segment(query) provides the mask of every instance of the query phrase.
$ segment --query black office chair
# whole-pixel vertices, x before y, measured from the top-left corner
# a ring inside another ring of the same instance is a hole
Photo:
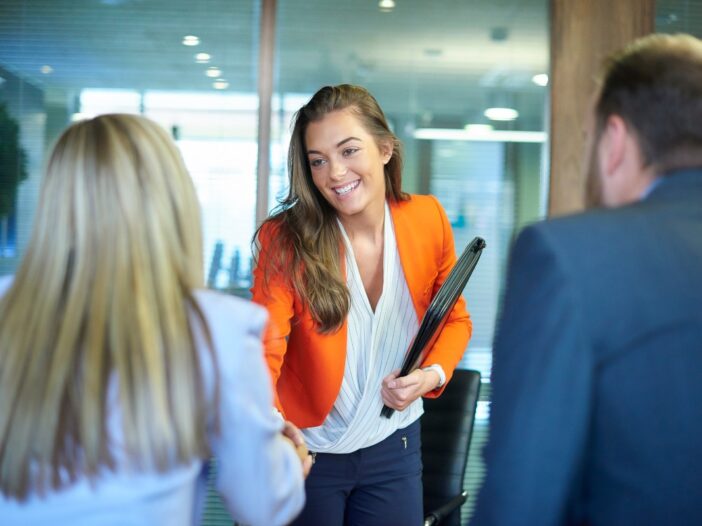
[[[447,526],[460,526],[460,508],[469,495],[463,489],[464,479],[480,387],[481,373],[473,370],[456,370],[444,392],[438,399],[424,399],[424,413],[421,423],[425,526],[441,524]]]

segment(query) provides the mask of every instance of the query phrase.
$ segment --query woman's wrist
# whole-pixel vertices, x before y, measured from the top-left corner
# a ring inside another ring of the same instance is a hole
[[[423,390],[424,394],[432,391],[438,389],[441,385],[441,377],[434,367],[426,367],[421,369],[423,370],[425,382],[424,380],[425,387]]]
[[[442,367],[437,364],[433,364],[422,368],[425,373],[435,373],[430,376],[434,379],[435,377],[436,382],[432,384],[434,386],[426,392],[441,388],[444,385],[446,377]]]

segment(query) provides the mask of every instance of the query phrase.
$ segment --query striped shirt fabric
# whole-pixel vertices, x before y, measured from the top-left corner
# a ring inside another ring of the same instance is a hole
[[[360,276],[350,241],[343,227],[339,222],[346,249],[347,285],[350,292],[351,303],[348,318],[346,361],[344,375],[340,391],[332,409],[322,425],[302,430],[310,451],[330,453],[348,453],[379,443],[398,429],[408,426],[420,417],[423,412],[421,397],[403,411],[395,411],[390,419],[380,416],[383,403],[380,395],[382,379],[392,371],[400,368],[406,352],[418,329],[419,324],[401,264],[389,207],[385,204],[383,267],[383,290],[374,312],[371,307]]]

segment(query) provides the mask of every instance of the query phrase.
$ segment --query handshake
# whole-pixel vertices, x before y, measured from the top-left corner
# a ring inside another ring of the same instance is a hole
[[[288,440],[295,449],[302,464],[304,478],[307,477],[311,469],[313,462],[313,457],[309,452],[302,434],[300,430],[291,422],[286,420],[282,432],[283,437]]]

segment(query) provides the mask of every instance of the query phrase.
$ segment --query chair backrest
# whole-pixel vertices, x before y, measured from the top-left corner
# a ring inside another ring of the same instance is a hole
[[[425,399],[421,428],[423,470],[424,504],[425,511],[437,509],[462,492],[467,462],[480,386],[480,372],[472,370],[456,370],[442,395],[435,399]],[[460,524],[460,508],[446,518],[442,524]]]

